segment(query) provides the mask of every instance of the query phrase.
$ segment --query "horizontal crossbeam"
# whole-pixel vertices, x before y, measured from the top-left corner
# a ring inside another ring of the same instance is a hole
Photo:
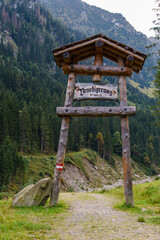
[[[90,65],[80,65],[76,64],[68,65],[70,64],[66,64],[64,65],[63,66],[63,70],[65,74],[70,74],[68,73],[73,72],[80,75],[89,75],[98,74],[106,76],[118,76],[122,75],[127,76],[131,76],[133,71],[132,68],[128,67],[109,66],[105,66],[99,65],[100,66]]]
[[[122,106],[116,107],[95,107],[88,106],[84,107],[57,107],[56,112],[59,117],[66,117],[64,116],[71,117],[104,117],[121,116],[134,116],[136,112],[136,107],[132,106],[126,106],[120,107]]]

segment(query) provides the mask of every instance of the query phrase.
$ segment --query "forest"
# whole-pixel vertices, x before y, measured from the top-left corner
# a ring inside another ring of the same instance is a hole
[[[12,181],[17,173],[22,174],[25,169],[25,161],[22,154],[34,154],[39,153],[52,154],[57,152],[61,121],[56,114],[56,106],[64,106],[64,102],[67,80],[67,76],[63,74],[61,69],[56,66],[52,53],[52,49],[77,40],[85,38],[85,34],[67,27],[59,19],[53,19],[52,15],[43,7],[34,1],[29,1],[25,0],[21,1],[14,0],[6,1],[0,1],[0,106],[0,190],[2,191]],[[147,174],[156,174],[157,170],[160,166],[160,129],[156,124],[158,118],[153,112],[153,108],[156,104],[156,100],[142,93],[135,88],[128,82],[127,88],[128,92],[128,100],[131,105],[135,105],[137,109],[136,116],[129,119],[130,123],[131,153],[133,159],[146,169]],[[77,118],[71,119],[67,151],[77,151],[83,148],[90,148],[98,152],[100,156],[111,163],[113,154],[121,155],[121,144],[120,119],[117,117],[113,118]],[[115,103],[100,101],[87,101],[85,104],[91,106],[98,105],[105,106],[115,105]],[[102,79],[106,83],[118,83],[118,79],[109,77]],[[83,106],[84,103],[75,102],[76,106]],[[84,81],[84,77],[79,77],[77,81]],[[90,78],[86,76],[85,81],[89,82]]]

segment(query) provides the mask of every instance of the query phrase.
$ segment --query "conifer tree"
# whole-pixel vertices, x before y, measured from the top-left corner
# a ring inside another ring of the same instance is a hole
[[[21,110],[19,114],[20,122],[20,140],[21,152],[30,152],[31,148],[31,120],[30,115],[27,104],[25,103],[27,102],[24,102],[23,107],[23,109]]]
[[[113,144],[113,148],[114,152],[115,153],[119,155],[123,154],[122,153],[122,143],[120,133],[117,131],[116,131],[113,136],[112,140]]]

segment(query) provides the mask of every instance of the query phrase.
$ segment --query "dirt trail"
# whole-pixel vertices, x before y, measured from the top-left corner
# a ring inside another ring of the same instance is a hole
[[[146,223],[137,222],[137,216],[129,213],[114,210],[113,205],[117,202],[112,198],[100,194],[86,193],[61,193],[60,199],[64,200],[70,205],[69,213],[61,214],[57,217],[56,221],[57,223],[55,227],[54,231],[49,237],[50,240],[89,240],[93,239],[100,240],[106,239],[105,240],[117,239],[122,240],[126,239],[127,240],[160,240],[160,226]]]

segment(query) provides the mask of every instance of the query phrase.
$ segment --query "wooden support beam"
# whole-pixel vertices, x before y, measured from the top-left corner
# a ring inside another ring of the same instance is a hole
[[[72,46],[68,48],[67,49],[66,51],[65,49],[57,52],[58,53],[53,53],[53,54],[55,57],[64,53],[65,52],[70,51],[68,52],[78,50],[79,53],[81,47],[82,48],[83,48],[93,43],[93,45],[96,41],[100,40],[100,38],[96,38],[94,39],[93,39],[88,42],[81,43],[74,46]]]
[[[73,72],[80,75],[89,75],[98,74],[106,76],[121,76],[119,75],[131,76],[132,74],[132,68],[127,67],[109,66],[101,66],[79,65],[72,65],[66,64],[64,65],[63,66],[63,70],[65,74],[67,74],[71,72]]]
[[[66,148],[68,137],[69,126],[70,118],[68,117],[63,117],[61,127],[59,142],[56,160],[56,166],[54,172],[53,187],[51,191],[50,204],[50,206],[54,206],[53,205],[58,203],[60,189],[62,174],[63,167],[65,155]],[[68,107],[72,105],[73,94],[74,90],[75,82],[75,73],[70,73],[68,79],[68,83],[67,87],[65,103],[65,107]]]
[[[127,60],[126,58],[125,66],[130,67],[132,67],[133,66],[134,58],[132,55],[128,55]]]
[[[99,40],[95,42],[95,49],[97,53],[103,53],[103,49],[104,43],[102,40]]]
[[[140,56],[135,53],[132,52],[128,50],[123,48],[124,47],[119,46],[116,44],[109,41],[105,39],[103,39],[103,40],[105,44],[114,48],[120,51],[121,52],[123,52],[128,55],[131,55],[142,62],[144,61],[144,58]]]
[[[70,61],[70,53],[68,52],[64,52],[63,55],[63,59],[65,63],[69,63]]]
[[[131,167],[131,163],[130,148],[130,144],[129,125],[128,116],[121,116],[121,126],[122,144],[122,151],[123,163],[124,181],[124,187],[125,201],[127,205],[133,205],[133,195],[132,186]],[[122,75],[122,76],[119,77],[119,82],[120,100],[120,106],[122,107],[127,106],[127,96],[126,81],[126,77]],[[118,62],[119,67],[124,67],[124,59],[119,57]]]
[[[132,106],[114,107],[94,107],[89,106],[85,107],[57,107],[56,112],[59,117],[65,117],[63,116],[72,117],[104,117],[121,116],[131,116],[135,115],[136,111],[136,107]]]
[[[99,66],[103,64],[103,47],[104,43],[101,39],[95,42],[95,47],[96,53],[94,57],[94,64],[95,66]],[[101,78],[102,78],[101,74],[96,73],[98,74],[93,74],[92,81],[95,82],[101,82]]]

